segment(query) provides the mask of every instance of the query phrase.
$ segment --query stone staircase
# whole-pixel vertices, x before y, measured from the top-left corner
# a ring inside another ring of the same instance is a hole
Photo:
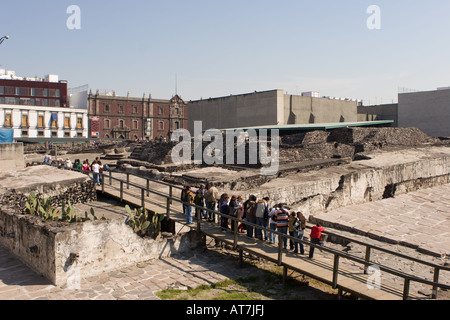
[[[141,155],[145,148],[145,143],[143,142],[139,142],[134,148],[130,156],[129,157],[130,159],[141,160]]]

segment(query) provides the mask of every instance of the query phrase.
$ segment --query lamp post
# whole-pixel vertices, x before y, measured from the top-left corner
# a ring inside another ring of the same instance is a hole
[[[9,36],[5,36],[1,38],[0,39],[0,46],[4,41],[5,40],[9,39]]]

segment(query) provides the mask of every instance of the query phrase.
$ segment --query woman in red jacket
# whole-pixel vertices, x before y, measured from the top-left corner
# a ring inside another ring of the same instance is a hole
[[[311,241],[311,243],[318,245],[320,245],[322,248],[324,245],[322,238],[322,232],[326,231],[325,230],[318,222],[316,225],[312,227],[312,230],[310,235]],[[309,254],[309,258],[313,258],[314,250],[315,248],[311,246],[310,249]]]

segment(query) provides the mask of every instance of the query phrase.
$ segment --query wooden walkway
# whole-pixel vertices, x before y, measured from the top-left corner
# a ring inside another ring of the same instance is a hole
[[[409,284],[412,279],[406,279],[403,288],[393,286],[382,281],[379,288],[373,288],[369,286],[371,276],[364,273],[364,266],[370,265],[365,261],[341,252],[335,252],[328,248],[322,248],[323,253],[329,253],[333,259],[325,259],[317,258],[309,259],[307,255],[294,254],[282,249],[279,245],[275,245],[229,231],[225,233],[218,224],[194,219],[194,224],[187,226],[192,229],[198,230],[207,236],[233,246],[240,252],[241,260],[243,257],[243,253],[246,252],[277,264],[284,267],[284,274],[286,278],[288,270],[293,270],[331,286],[339,291],[339,297],[343,293],[351,293],[363,299],[376,300],[399,300],[424,298],[413,294],[409,293]],[[172,221],[186,225],[185,215],[181,211],[181,201],[171,206],[172,202],[178,201],[180,191],[178,187],[149,182],[144,179],[140,182],[138,177],[133,177],[133,182],[130,182],[129,177],[114,173],[114,178],[109,179],[107,175],[103,185],[98,187],[98,191],[103,192],[106,196],[114,198],[136,207],[143,207],[154,212],[168,214]],[[339,264],[340,257],[362,263],[361,272],[348,271]],[[308,252],[310,242],[304,242],[305,251]],[[389,269],[381,267],[382,271]]]

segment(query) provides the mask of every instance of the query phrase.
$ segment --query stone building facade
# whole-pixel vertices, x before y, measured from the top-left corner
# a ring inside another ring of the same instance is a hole
[[[95,138],[106,138],[132,140],[141,139],[145,140],[164,139],[168,140],[174,130],[188,127],[188,114],[187,103],[182,100],[177,94],[169,100],[155,99],[144,94],[142,98],[117,96],[113,93],[105,94],[101,95],[97,89],[96,95],[90,92],[88,96],[88,104],[90,127],[90,137]]]

